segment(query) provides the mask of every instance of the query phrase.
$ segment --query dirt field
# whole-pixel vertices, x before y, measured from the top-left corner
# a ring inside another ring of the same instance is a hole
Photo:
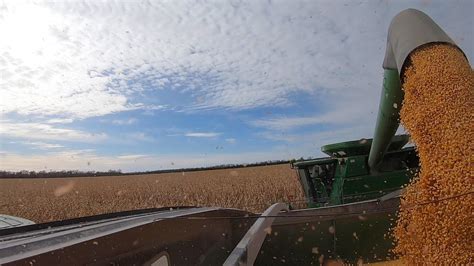
[[[37,179],[0,179],[0,214],[5,214],[22,217],[38,222],[44,222],[111,212],[145,208],[186,205],[231,207],[245,209],[254,212],[260,212],[273,203],[277,202],[300,201],[304,198],[303,193],[295,172],[288,164],[281,165],[177,173],[123,176]]]

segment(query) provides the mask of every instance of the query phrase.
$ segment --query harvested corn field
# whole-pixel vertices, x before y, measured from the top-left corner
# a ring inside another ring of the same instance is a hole
[[[467,265],[473,263],[474,239],[474,198],[472,193],[474,190],[472,156],[473,149],[472,142],[474,135],[472,124],[474,105],[474,73],[463,54],[454,47],[446,45],[431,45],[415,51],[411,57],[411,64],[405,72],[404,88],[405,96],[401,113],[402,122],[411,135],[412,140],[416,143],[420,159],[421,169],[417,179],[407,187],[395,233],[397,244],[396,250],[409,265],[435,265],[440,263],[454,265]],[[419,202],[436,201],[432,203],[415,207]],[[442,199],[459,196],[454,200],[441,200]]]
[[[304,196],[295,172],[288,164],[280,165],[176,173],[101,177],[24,179],[6,179],[0,180],[0,213],[26,218],[38,222],[44,222],[128,210],[169,206],[214,206],[239,208],[255,212],[259,212],[275,202],[282,202],[295,201],[301,203]]]

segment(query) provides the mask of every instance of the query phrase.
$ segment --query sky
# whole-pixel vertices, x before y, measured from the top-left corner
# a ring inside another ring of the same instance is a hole
[[[464,51],[471,63],[474,58],[474,1],[328,1],[179,1],[64,1],[46,2],[0,1],[0,170],[121,170],[125,172],[204,166],[321,156],[320,147],[324,144],[371,137],[374,131],[383,75],[382,62],[384,57],[387,31],[391,18],[405,8],[417,8],[432,17]]]

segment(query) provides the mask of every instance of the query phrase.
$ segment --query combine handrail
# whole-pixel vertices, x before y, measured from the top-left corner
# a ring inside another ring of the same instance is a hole
[[[280,203],[276,203],[266,209],[264,213],[262,213],[261,217],[270,216],[270,217],[257,220],[247,232],[226,260],[223,265],[227,266],[248,265],[253,265],[258,255],[260,249],[263,243],[268,232],[267,228],[270,228],[278,213],[282,211],[289,211],[289,207],[288,204]]]

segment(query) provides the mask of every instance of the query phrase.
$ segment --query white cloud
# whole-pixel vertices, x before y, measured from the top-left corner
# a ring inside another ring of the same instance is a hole
[[[149,90],[168,89],[192,94],[199,100],[191,104],[190,109],[228,108],[237,110],[262,106],[279,106],[293,104],[292,94],[309,93],[314,97],[324,98],[330,95],[365,93],[367,105],[376,106],[382,77],[381,65],[384,53],[386,32],[391,17],[404,8],[418,7],[431,14],[465,50],[471,61],[473,55],[472,0],[455,5],[441,1],[427,5],[423,2],[333,2],[322,5],[317,2],[282,2],[252,1],[233,4],[228,2],[156,2],[148,3],[91,1],[87,2],[9,3],[7,7],[0,10],[2,39],[0,46],[0,95],[3,113],[16,112],[20,114],[59,115],[74,118],[85,118],[135,109],[162,108],[162,102],[142,104],[139,99],[145,98]]]
[[[72,123],[74,120],[70,118],[53,118],[55,119],[50,119],[46,121],[46,123],[51,124],[63,124]]]
[[[188,137],[206,138],[211,138],[216,137],[220,135],[221,135],[221,133],[213,132],[189,132],[191,133],[186,133],[185,136]]]
[[[329,118],[324,115],[320,116],[306,117],[283,117],[266,119],[262,119],[256,120],[251,122],[251,124],[257,127],[261,127],[268,128],[274,130],[285,130],[305,126],[318,124],[332,122]]]
[[[352,125],[351,126],[334,129],[308,133],[279,133],[271,131],[263,132],[259,134],[262,137],[273,141],[277,141],[282,143],[279,147],[279,151],[286,153],[288,158],[312,157],[323,157],[328,156],[321,152],[321,147],[328,144],[354,140],[372,138],[374,129],[372,126],[364,125],[360,125],[356,126]]]
[[[141,132],[135,132],[127,134],[126,135],[125,137],[133,140],[140,141],[148,142],[152,142],[156,141],[154,138],[145,133]]]
[[[103,133],[94,134],[79,130],[55,127],[48,124],[34,123],[15,123],[8,121],[0,121],[0,135],[9,137],[18,138],[28,139],[51,140],[57,141],[58,140],[66,141],[87,142],[94,142],[106,139],[107,135]]]
[[[335,142],[349,141],[351,140],[363,138],[372,138],[373,132],[374,129],[370,126],[364,125],[357,126],[343,127],[342,128],[327,130],[309,133],[287,133],[268,131],[259,133],[259,135],[267,139],[271,140],[282,141],[290,143],[299,143],[302,145],[316,145],[317,147]]]
[[[137,108],[138,107],[142,109],[149,110],[162,110],[168,108],[168,106],[166,105],[153,105],[155,104],[147,105],[141,105],[137,104]]]
[[[237,140],[234,138],[226,138],[225,141],[230,144],[235,144]]]
[[[137,122],[138,120],[135,118],[130,118],[128,119],[115,119],[111,121],[112,124],[119,125],[131,125]]]
[[[43,142],[33,142],[25,141],[20,143],[23,143],[21,144],[32,146],[39,149],[45,150],[62,148],[64,147],[63,145],[51,143]]]
[[[143,158],[150,157],[149,155],[138,154],[135,154],[131,155],[123,155],[116,157],[119,159],[131,159],[135,160]]]
[[[45,155],[57,156],[68,157],[73,159],[77,159],[79,157],[83,156],[89,158],[96,158],[95,151],[94,149],[77,149],[75,150],[64,150],[56,152],[52,152]]]
[[[333,99],[332,97],[328,97],[327,101],[331,103],[331,106],[322,109],[328,109],[331,111],[321,111],[310,116],[276,116],[249,121],[249,124],[255,127],[265,128],[270,130],[281,131],[296,129],[300,127],[310,126],[322,124],[350,126],[357,126],[361,124],[375,124],[376,116],[378,112],[376,105],[369,105],[365,103],[365,94],[351,94],[349,98],[347,95],[337,97],[337,99]],[[312,106],[308,106],[310,109]]]

